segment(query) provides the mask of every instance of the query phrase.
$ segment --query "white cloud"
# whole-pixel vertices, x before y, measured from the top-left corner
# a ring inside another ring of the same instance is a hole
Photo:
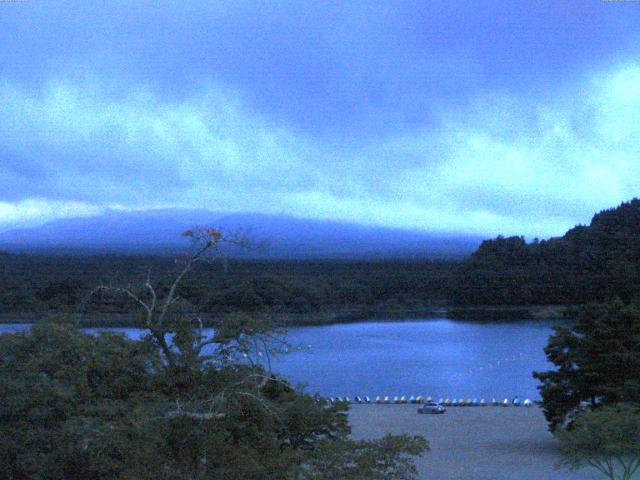
[[[15,225],[52,218],[90,214],[116,202],[125,209],[177,205],[235,211],[277,212],[429,230],[473,232],[486,235],[509,234],[556,236],[577,222],[587,222],[593,212],[640,194],[640,65],[631,63],[608,70],[578,84],[565,86],[554,98],[538,100],[501,92],[480,98],[467,109],[451,109],[442,114],[438,126],[364,144],[336,145],[308,138],[253,111],[238,93],[218,85],[203,86],[199,93],[181,100],[166,100],[148,90],[132,88],[127,94],[91,79],[82,83],[54,82],[42,92],[28,92],[6,83],[0,85],[0,102],[5,112],[0,120],[0,192],[0,225]]]
[[[74,202],[54,201],[42,199],[31,199],[17,202],[0,202],[0,231],[18,227],[25,227],[42,223],[43,219],[55,219],[79,217],[87,217],[94,216],[102,212],[104,209],[97,206],[79,202]]]

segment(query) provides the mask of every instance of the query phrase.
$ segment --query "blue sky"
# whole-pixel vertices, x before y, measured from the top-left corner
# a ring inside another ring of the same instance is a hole
[[[591,0],[400,2],[291,1],[179,2],[52,2],[0,2],[0,230],[40,223],[54,218],[93,215],[106,208],[139,209],[175,206],[285,214],[432,231],[485,235],[518,234],[543,237],[559,235],[576,223],[587,223],[594,212],[639,195],[640,177],[640,2]]]

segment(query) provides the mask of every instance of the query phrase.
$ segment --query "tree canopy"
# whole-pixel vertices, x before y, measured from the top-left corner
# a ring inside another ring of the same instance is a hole
[[[268,322],[257,316],[235,315],[219,318],[212,335],[204,333],[201,320],[178,294],[182,280],[226,238],[215,229],[186,232],[194,239],[194,251],[181,260],[181,268],[175,278],[159,289],[149,274],[141,286],[115,287],[100,285],[94,291],[107,290],[130,298],[140,311],[140,321],[147,333],[137,341],[115,333],[86,334],[73,324],[39,323],[26,332],[0,335],[0,469],[9,479],[32,480],[146,480],[262,479],[267,480],[391,479],[406,480],[415,478],[416,469],[411,458],[429,449],[423,437],[389,436],[377,440],[359,441],[350,440],[345,405],[322,402],[291,388],[287,381],[272,373],[265,359],[283,340]]]
[[[578,469],[584,466],[590,466],[598,470],[611,480],[630,480],[640,466],[640,411],[638,407],[625,404],[604,407],[596,411],[588,411],[580,413],[576,419],[571,429],[557,432],[556,436],[560,442],[563,459],[561,464],[572,469]]]
[[[640,309],[637,304],[626,304],[619,300],[607,304],[584,307],[576,323],[570,326],[557,327],[555,335],[551,336],[545,352],[550,362],[556,366],[555,370],[533,373],[541,382],[540,391],[542,395],[545,415],[552,431],[564,427],[582,410],[621,402],[638,402],[640,398],[640,331]]]
[[[607,301],[616,296],[628,302],[640,293],[640,199],[634,199],[615,208],[602,211],[594,216],[589,226],[576,226],[561,237],[527,243],[523,237],[499,237],[493,240],[484,241],[473,255],[459,267],[454,277],[451,299],[456,304],[512,305],[547,304],[583,304]]]

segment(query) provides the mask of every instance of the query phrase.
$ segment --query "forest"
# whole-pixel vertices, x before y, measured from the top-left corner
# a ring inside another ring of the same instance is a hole
[[[595,302],[602,302],[617,297],[625,301],[633,299],[640,291],[640,199],[634,199],[617,207],[596,213],[588,226],[576,226],[561,237],[527,243],[523,237],[501,237],[483,242],[476,252],[457,269],[454,276],[450,300],[457,305],[577,305]]]
[[[448,292],[457,263],[444,261],[385,261],[375,262],[334,260],[305,261],[299,260],[229,260],[197,265],[177,293],[201,314],[223,314],[234,311],[292,315],[299,324],[306,316],[308,321],[330,318],[335,321],[395,312],[420,313],[446,305]],[[176,272],[175,259],[156,256],[53,256],[17,254],[1,254],[0,259],[0,315],[7,318],[37,316],[45,312],[58,313],[75,312],[97,285],[140,285],[148,274],[159,283],[160,290],[168,288],[163,282]],[[99,317],[104,314],[124,314],[131,311],[130,299],[119,295],[101,294],[92,296],[85,309],[88,316]]]
[[[484,241],[472,256],[463,260],[253,260],[229,258],[198,266],[180,288],[179,294],[192,308],[206,317],[237,311],[283,315],[295,324],[345,321],[379,316],[396,317],[423,315],[446,308],[489,306],[578,305],[618,298],[628,302],[640,293],[640,200],[634,199],[617,207],[597,213],[588,226],[576,226],[561,237],[526,242],[524,237],[500,237]],[[109,316],[109,322],[129,322],[119,317],[131,311],[130,298],[110,294],[88,295],[96,286],[141,285],[148,274],[164,289],[163,279],[171,278],[177,267],[174,259],[160,256],[113,255],[93,256],[56,256],[0,253],[0,316],[5,318],[36,317],[46,313],[76,313],[82,304],[88,317]]]

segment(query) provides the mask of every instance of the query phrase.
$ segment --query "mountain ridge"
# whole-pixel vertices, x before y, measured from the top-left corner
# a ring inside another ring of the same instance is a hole
[[[257,240],[266,240],[266,248],[249,256],[273,258],[418,257],[434,258],[453,257],[458,258],[471,254],[480,243],[480,237],[441,234],[364,225],[340,221],[311,219],[284,215],[249,213],[227,213],[201,209],[159,209],[128,212],[110,209],[97,216],[55,220],[36,227],[24,228],[0,232],[0,249],[12,252],[44,252],[74,254],[120,253],[172,255],[188,247],[188,240],[180,236],[183,231],[194,226],[214,226],[228,232],[243,230]]]

